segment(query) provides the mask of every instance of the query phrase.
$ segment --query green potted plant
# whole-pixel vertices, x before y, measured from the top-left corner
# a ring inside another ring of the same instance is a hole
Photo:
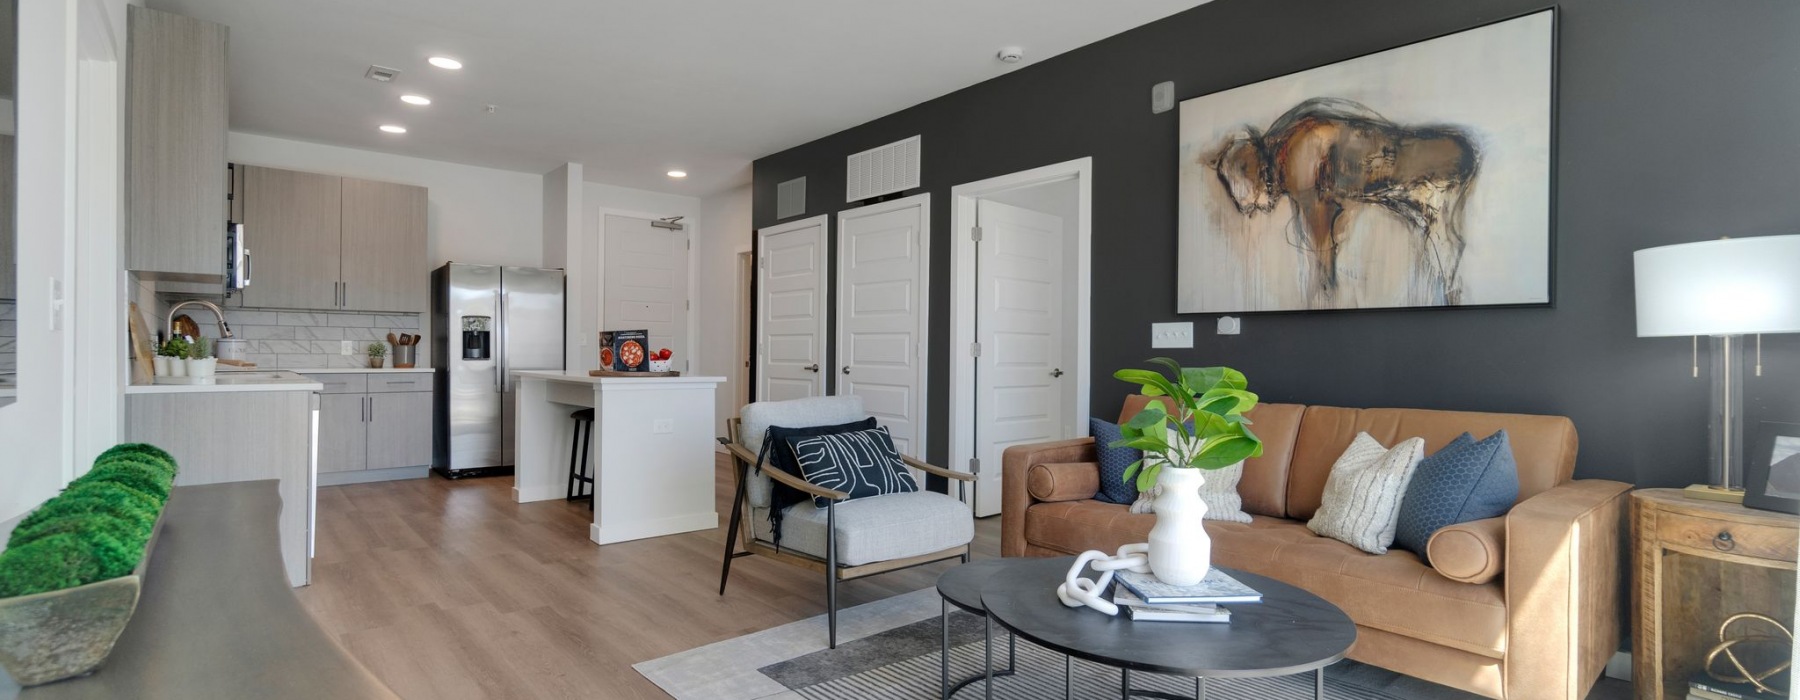
[[[172,377],[185,377],[187,368],[185,361],[189,351],[189,344],[183,336],[177,336],[165,342],[158,350],[157,355],[153,361],[154,372],[156,376]]]
[[[1149,361],[1168,370],[1122,369],[1114,373],[1115,378],[1140,386],[1145,396],[1166,397],[1169,403],[1154,401],[1121,427],[1122,438],[1112,445],[1143,450],[1144,458],[1127,468],[1125,479],[1135,479],[1141,492],[1159,489],[1153,499],[1157,520],[1149,535],[1149,565],[1157,578],[1174,586],[1197,585],[1210,569],[1210,541],[1203,524],[1206,507],[1198,491],[1204,483],[1203,471],[1226,468],[1262,454],[1263,444],[1249,428],[1251,421],[1244,415],[1258,403],[1257,395],[1247,390],[1247,378],[1239,371],[1226,367],[1185,368],[1170,358],[1156,358]]]
[[[366,351],[368,358],[368,366],[373,369],[381,369],[384,365],[384,360],[387,354],[387,347],[384,343],[378,342],[372,342],[367,346]]]
[[[205,336],[196,337],[189,345],[185,362],[188,376],[196,378],[206,378],[214,376],[216,368],[217,359],[211,355],[211,344]]]

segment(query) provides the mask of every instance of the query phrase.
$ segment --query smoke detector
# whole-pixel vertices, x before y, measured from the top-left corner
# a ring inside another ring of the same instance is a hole
[[[998,51],[996,58],[1003,63],[1013,64],[1021,61],[1023,57],[1023,49],[1019,47],[1004,47]]]
[[[365,73],[366,78],[380,82],[386,83],[394,81],[401,71],[398,69],[376,65],[371,65]]]

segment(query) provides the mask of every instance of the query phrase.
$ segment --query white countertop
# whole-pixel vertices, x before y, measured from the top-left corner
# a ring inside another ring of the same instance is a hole
[[[302,374],[379,374],[402,373],[429,373],[434,371],[433,367],[391,368],[380,369],[366,368],[292,368],[277,371],[289,371]]]
[[[724,382],[727,378],[720,376],[696,376],[684,375],[675,377],[657,376],[635,377],[619,377],[615,376],[597,377],[588,375],[586,371],[524,370],[516,370],[510,373],[516,377],[528,379],[540,379],[571,383],[600,384],[710,383],[715,384]]]
[[[213,377],[212,383],[200,384],[135,384],[125,387],[125,394],[162,394],[274,391],[323,391],[323,384],[290,371],[276,370],[256,370],[248,371],[220,372]]]

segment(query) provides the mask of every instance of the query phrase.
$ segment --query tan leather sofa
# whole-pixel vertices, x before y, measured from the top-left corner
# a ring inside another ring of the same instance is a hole
[[[1207,521],[1215,564],[1277,578],[1320,595],[1346,611],[1359,627],[1351,659],[1493,698],[1540,700],[1583,698],[1619,645],[1621,540],[1627,483],[1572,479],[1578,436],[1570,419],[1552,416],[1263,404],[1249,415],[1266,448],[1263,457],[1247,461],[1239,490],[1252,523]],[[1317,509],[1331,465],[1360,431],[1390,445],[1413,436],[1425,438],[1429,455],[1466,430],[1480,439],[1504,427],[1508,432],[1520,474],[1520,499],[1508,515],[1443,531],[1428,546],[1438,571],[1410,552],[1395,550],[1379,557],[1313,534],[1305,525]],[[1092,438],[1011,447],[1004,453],[1003,556],[1057,556],[1145,541],[1155,516],[1128,514],[1126,506],[1093,501],[1099,485]],[[1132,396],[1118,422],[1123,423],[1144,406],[1147,398]]]

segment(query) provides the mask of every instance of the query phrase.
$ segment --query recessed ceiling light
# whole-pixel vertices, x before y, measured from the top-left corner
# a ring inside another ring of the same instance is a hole
[[[424,106],[430,105],[433,102],[428,98],[422,95],[409,94],[400,96],[401,101],[411,105]]]
[[[443,56],[434,56],[427,59],[430,64],[437,67],[450,70],[460,70],[464,65],[459,61],[455,59]]]
[[[673,178],[684,178],[688,176],[687,172],[679,170],[672,170],[667,172],[667,176]]]
[[[394,134],[403,134],[408,132],[405,126],[391,124],[380,125],[379,129],[384,132]]]

